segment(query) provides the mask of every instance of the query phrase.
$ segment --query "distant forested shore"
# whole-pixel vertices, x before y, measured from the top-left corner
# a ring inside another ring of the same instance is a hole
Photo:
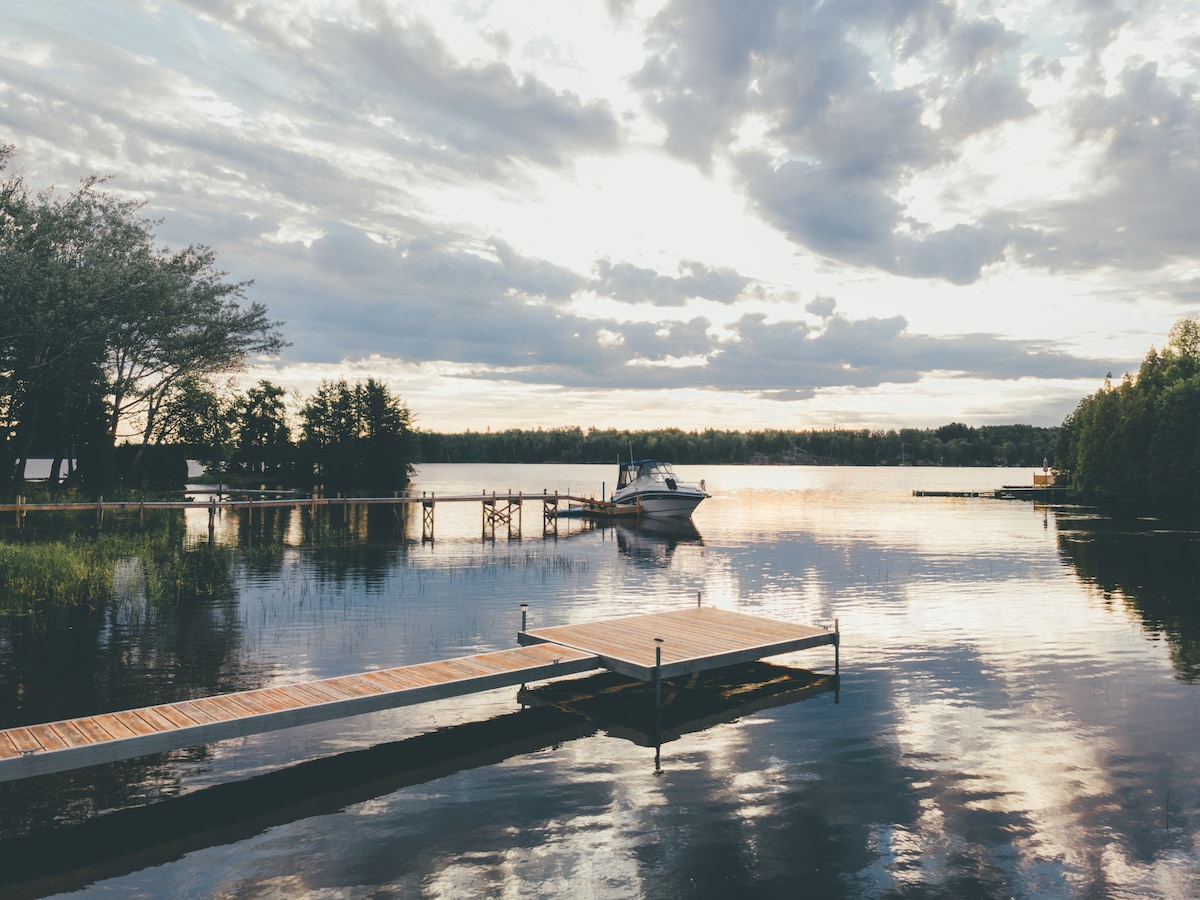
[[[1052,461],[1059,428],[1018,424],[971,427],[959,422],[931,429],[870,430],[866,429],[780,430],[737,431],[712,429],[689,431],[673,428],[637,431],[572,427],[453,433],[416,432],[419,460],[425,462],[480,463],[608,463],[630,458],[659,458],[678,464],[923,465],[970,466],[1041,466],[1044,460]]]

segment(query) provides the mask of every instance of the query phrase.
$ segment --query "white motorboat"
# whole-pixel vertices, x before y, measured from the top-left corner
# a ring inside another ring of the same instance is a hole
[[[702,480],[699,484],[689,484],[678,479],[670,463],[647,459],[619,464],[618,482],[610,500],[617,506],[636,505],[643,516],[682,518],[689,517],[702,500],[709,496]]]

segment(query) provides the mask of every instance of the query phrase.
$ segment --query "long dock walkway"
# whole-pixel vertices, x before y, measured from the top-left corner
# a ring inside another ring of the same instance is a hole
[[[247,691],[0,730],[0,782],[64,771],[243,736],[564,676],[603,668],[646,681],[669,678],[830,643],[837,653],[840,632],[711,608],[699,608],[621,618],[585,625],[562,626],[518,632],[519,648],[289,685]]]
[[[252,521],[255,510],[261,515],[267,509],[299,509],[314,515],[319,508],[344,511],[362,506],[389,506],[398,514],[407,512],[408,507],[420,507],[422,512],[422,539],[433,541],[435,510],[440,503],[481,503],[482,535],[494,537],[498,526],[507,527],[510,537],[521,532],[524,505],[541,503],[543,535],[557,534],[559,518],[577,517],[607,519],[640,515],[640,506],[618,504],[585,496],[545,491],[538,493],[483,491],[479,494],[438,496],[432,492],[419,495],[399,491],[389,497],[342,497],[302,496],[294,491],[238,490],[223,488],[219,490],[199,489],[192,494],[213,494],[208,501],[180,500],[135,500],[50,503],[30,503],[19,495],[14,503],[0,503],[0,514],[11,513],[18,528],[23,527],[29,512],[94,512],[98,529],[103,526],[105,512],[136,513],[144,520],[145,513],[166,510],[184,511],[207,510],[210,532],[220,511],[246,511]]]

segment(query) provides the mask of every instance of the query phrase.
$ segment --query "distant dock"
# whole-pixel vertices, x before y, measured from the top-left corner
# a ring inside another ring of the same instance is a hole
[[[912,490],[913,497],[948,497],[1055,501],[1065,499],[1070,485],[1065,481],[1059,481],[1057,475],[1048,471],[1041,474],[1034,474],[1032,485],[1006,485],[990,491],[920,490]]]
[[[1022,500],[1063,500],[1067,494],[1067,485],[1060,486],[1005,486],[991,491],[913,490],[912,495],[916,497],[944,497]]]
[[[995,491],[965,491],[943,490],[913,490],[912,495],[915,497],[940,497],[963,498],[976,498],[980,497],[995,498]]]
[[[103,528],[105,513],[136,513],[143,522],[146,513],[167,510],[207,510],[210,531],[214,528],[218,511],[245,511],[249,519],[270,509],[298,509],[314,515],[318,509],[345,511],[364,506],[388,506],[398,515],[412,507],[420,507],[422,516],[422,540],[433,541],[435,533],[435,511],[439,504],[477,503],[481,505],[481,529],[483,538],[495,538],[498,529],[505,528],[510,537],[522,534],[524,507],[529,504],[540,504],[543,536],[557,534],[559,519],[574,518],[614,519],[639,517],[641,510],[637,504],[620,504],[585,496],[545,491],[538,493],[485,491],[475,494],[439,496],[432,492],[417,495],[398,491],[391,497],[306,496],[299,492],[286,490],[250,490],[223,485],[215,487],[199,487],[185,492],[196,496],[209,495],[209,500],[120,500],[55,503],[30,501],[18,495],[13,503],[0,504],[0,514],[12,514],[16,526],[21,529],[29,512],[94,512],[97,528]]]
[[[0,781],[21,779],[281,729],[601,669],[661,685],[663,680],[822,645],[833,645],[837,671],[840,630],[789,623],[725,610],[696,608],[526,631],[524,607],[518,648],[439,661],[81,717],[50,723],[13,727],[0,732]]]

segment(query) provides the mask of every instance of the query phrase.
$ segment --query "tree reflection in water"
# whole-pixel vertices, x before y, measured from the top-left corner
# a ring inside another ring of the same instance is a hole
[[[90,552],[111,556],[111,590],[95,591],[92,602],[63,607],[47,617],[0,617],[0,727],[43,722],[250,689],[261,685],[262,673],[242,655],[243,629],[235,583],[236,551],[231,547],[187,543],[181,521],[150,522],[135,546],[119,525],[99,535],[77,535],[75,540]],[[61,778],[51,793],[34,781],[0,784],[0,833],[19,833],[40,817],[39,809],[54,810],[59,821],[74,821],[98,809],[118,808],[175,792],[176,784],[167,760],[203,759],[207,748],[198,748],[107,766]],[[179,521],[179,512],[155,516]]]
[[[1136,615],[1143,629],[1169,642],[1172,661],[1179,678],[1188,683],[1200,682],[1200,575],[1195,562],[1200,556],[1200,532],[1183,529],[1175,530],[1155,521],[1093,518],[1071,518],[1069,514],[1058,515],[1058,550],[1083,580],[1101,589],[1107,601],[1123,600],[1126,610]]]

